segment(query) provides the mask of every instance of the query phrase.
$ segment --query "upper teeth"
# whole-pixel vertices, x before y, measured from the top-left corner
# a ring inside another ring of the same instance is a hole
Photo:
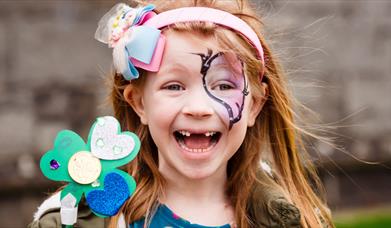
[[[181,130],[178,132],[184,136],[190,136],[191,134],[189,131]],[[203,133],[206,135],[204,136],[210,137],[208,136],[212,136],[217,133],[213,131],[211,131]]]
[[[217,133],[215,132],[211,132],[213,131],[209,132],[206,132],[205,135],[208,136],[212,136]]]
[[[184,136],[190,136],[191,134],[191,133],[187,131],[181,130],[182,131],[178,131]]]

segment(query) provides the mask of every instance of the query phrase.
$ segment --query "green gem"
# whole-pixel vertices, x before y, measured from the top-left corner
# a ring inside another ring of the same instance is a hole
[[[122,153],[123,150],[122,147],[116,146],[113,147],[114,154],[118,155],[118,154]]]
[[[105,119],[103,118],[98,118],[97,120],[97,124],[100,126],[104,126],[105,123]]]
[[[103,148],[105,146],[104,142],[102,138],[100,138],[96,141],[96,145],[101,148]]]

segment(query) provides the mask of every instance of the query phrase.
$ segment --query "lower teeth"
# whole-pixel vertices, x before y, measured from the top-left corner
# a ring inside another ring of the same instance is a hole
[[[195,147],[195,149],[189,148],[181,141],[179,141],[179,146],[180,144],[181,148],[189,152],[196,153],[201,153],[206,152],[213,148],[216,143],[214,143],[208,147],[206,148],[200,148],[196,149]]]

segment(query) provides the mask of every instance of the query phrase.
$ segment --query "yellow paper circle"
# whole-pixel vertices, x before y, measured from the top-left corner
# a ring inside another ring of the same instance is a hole
[[[95,181],[99,176],[101,172],[101,164],[99,159],[94,156],[89,152],[83,151],[82,151],[75,153],[70,159],[68,165],[68,172],[72,179],[78,183],[83,184],[89,184]]]

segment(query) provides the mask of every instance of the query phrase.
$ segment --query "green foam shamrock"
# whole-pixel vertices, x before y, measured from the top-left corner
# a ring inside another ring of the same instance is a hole
[[[61,192],[61,208],[63,211],[61,215],[64,224],[71,225],[75,222],[75,212],[71,210],[76,208],[83,195],[85,195],[87,203],[95,214],[102,217],[112,216],[117,213],[122,204],[129,198],[136,188],[136,184],[133,178],[127,173],[116,168],[126,164],[133,160],[137,154],[140,148],[140,140],[135,134],[127,131],[121,132],[120,125],[114,117],[108,116],[98,118],[92,126],[89,134],[87,143],[75,132],[68,130],[63,130],[59,132],[55,140],[53,149],[46,152],[40,162],[40,167],[44,175],[48,178],[55,181],[64,181],[69,183]]]

